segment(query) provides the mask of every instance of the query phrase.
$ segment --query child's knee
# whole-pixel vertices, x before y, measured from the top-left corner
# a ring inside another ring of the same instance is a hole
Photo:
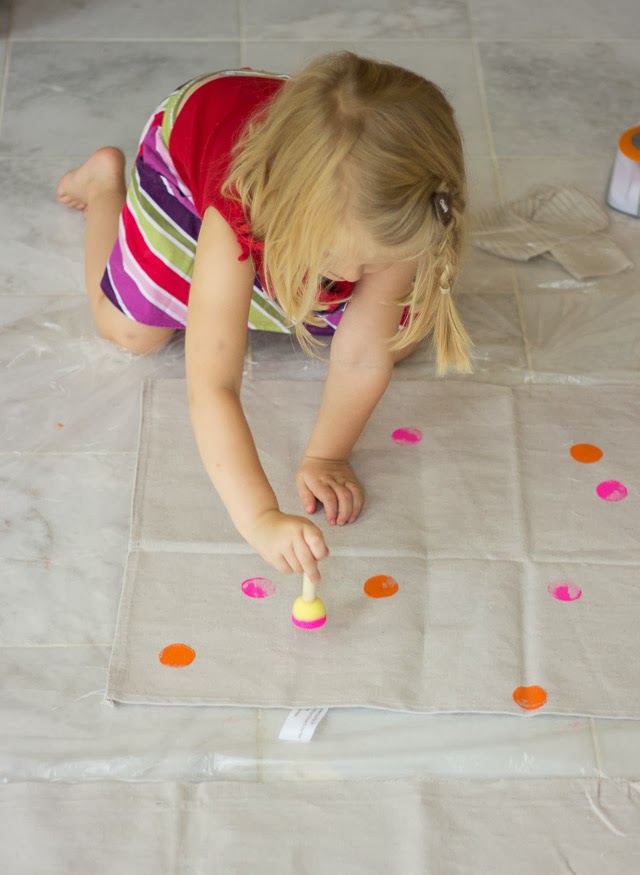
[[[111,342],[115,345],[134,354],[145,355],[156,351],[166,345],[174,334],[174,329],[149,326],[138,323],[130,319],[114,307],[110,302],[105,299],[108,307],[104,306],[94,313],[97,328],[101,337]]]
[[[140,332],[135,330],[135,323],[133,329],[120,328],[114,332],[99,328],[101,336],[122,349],[138,355],[147,355],[160,349],[167,344],[174,333],[173,329],[155,329],[155,331],[144,331]],[[146,328],[148,326],[140,326]]]

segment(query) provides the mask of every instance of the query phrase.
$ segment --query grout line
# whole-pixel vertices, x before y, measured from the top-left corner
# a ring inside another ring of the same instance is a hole
[[[246,32],[246,18],[245,13],[244,0],[236,0],[237,4],[239,38],[240,48],[240,66],[243,67],[247,66]]]
[[[609,43],[636,44],[640,42],[640,38],[631,37],[627,38],[601,38],[596,36],[589,38],[571,38],[567,37],[549,38],[540,38],[536,37],[493,39],[485,37],[454,37],[440,36],[424,37],[416,36],[412,37],[402,36],[360,36],[355,34],[333,38],[332,36],[280,37],[266,39],[260,36],[249,37],[247,41],[259,43],[295,43],[302,42],[313,43],[332,42],[367,43],[428,43],[432,44],[453,43],[467,43],[471,39],[477,39],[478,43],[495,44],[536,44],[545,43],[563,45],[570,44],[585,45]],[[470,25],[474,24],[470,18]]]
[[[7,650],[33,649],[35,650],[58,649],[62,649],[66,648],[75,649],[89,648],[93,649],[98,648],[113,648],[113,641],[106,643],[97,642],[92,644],[74,644],[70,643],[60,644],[4,644],[0,643],[0,651]]]
[[[11,0],[9,12],[8,28],[5,47],[5,52],[2,73],[2,80],[0,86],[0,136],[1,138],[8,87],[8,83],[13,41],[13,26],[15,7],[15,0]]]
[[[611,164],[612,154],[610,149],[605,152],[599,153],[539,153],[501,154],[501,160],[522,161],[542,160],[547,161],[600,161],[605,159]],[[38,157],[38,164],[52,162],[80,160],[86,157],[86,153],[56,153]],[[5,153],[0,155],[0,162],[7,161],[13,161],[29,163],[33,163],[33,156],[21,152],[16,154]],[[470,152],[467,148],[466,153],[469,157],[480,159],[492,158],[484,152]]]
[[[15,36],[14,41],[21,44],[40,43],[76,43],[80,44],[103,43],[178,43],[182,44],[229,43],[237,42],[242,39],[256,44],[299,43],[338,43],[361,44],[398,43],[417,44],[468,43],[469,37],[445,37],[369,36],[354,34],[341,35],[334,37],[319,34],[305,37],[277,37],[266,39],[261,36],[246,37],[241,35],[193,37],[160,36],[156,37],[133,36],[88,36],[84,37],[28,36]],[[600,38],[595,36],[591,38],[575,38],[563,37],[553,38],[493,39],[481,37],[477,38],[477,42],[489,45],[505,44],[503,45],[544,44],[563,46],[569,44],[581,45],[606,44],[632,45],[640,43],[639,38]]]
[[[599,777],[604,777],[603,760],[601,748],[597,730],[597,722],[595,718],[591,717],[589,719],[591,738],[592,742],[597,773]]]
[[[253,344],[252,335],[251,331],[247,331],[247,336],[245,352],[245,363],[243,376],[246,376],[248,380],[254,376],[254,367]]]
[[[263,708],[258,708],[256,712],[256,755],[257,777],[257,784],[264,784],[264,779],[263,760],[264,756],[263,735],[262,716],[263,712]]]
[[[499,202],[504,206],[504,197],[501,173],[494,140],[485,85],[485,81],[478,44],[475,38],[472,37],[471,44],[473,54],[480,99],[481,112],[483,117],[489,150],[489,157],[492,163]]]
[[[6,460],[7,458],[20,459],[33,456],[60,457],[66,457],[89,456],[101,458],[110,457],[131,456],[135,457],[138,452],[134,449],[127,451],[98,451],[88,450],[66,451],[40,450],[34,449],[32,450],[0,450],[0,460]]]
[[[90,45],[95,44],[156,44],[160,45],[173,44],[212,44],[231,44],[239,42],[239,36],[185,37],[170,37],[172,36],[150,38],[141,36],[137,37],[120,36],[116,37],[101,36],[91,37],[38,37],[14,37],[14,42],[23,45],[28,45],[37,43]]]
[[[481,108],[489,147],[490,157],[493,168],[499,204],[505,206],[505,194],[500,164],[496,150],[491,123],[491,119],[486,91],[484,74],[478,42],[474,34],[473,21],[469,12],[470,19],[469,23],[471,36],[471,42],[480,97]],[[531,345],[527,334],[522,292],[515,267],[511,267],[512,287],[515,300],[525,356],[526,367],[530,374],[533,370],[531,351]],[[531,156],[527,156],[528,161]]]
[[[532,363],[531,344],[527,334],[522,292],[517,274],[516,267],[511,267],[514,290],[514,293],[517,307],[520,327],[524,347],[526,367],[530,376],[534,369]],[[526,373],[524,376],[526,379]]]

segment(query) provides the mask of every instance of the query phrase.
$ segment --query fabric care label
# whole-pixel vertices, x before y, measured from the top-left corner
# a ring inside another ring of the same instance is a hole
[[[292,710],[285,721],[279,734],[279,739],[285,741],[308,743],[312,738],[318,725],[327,713],[329,709],[325,707],[324,708],[296,709]]]

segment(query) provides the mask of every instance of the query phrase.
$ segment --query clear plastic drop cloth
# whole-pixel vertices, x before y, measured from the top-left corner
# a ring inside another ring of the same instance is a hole
[[[635,721],[612,721],[548,715],[421,715],[341,708],[330,710],[308,745],[280,741],[277,736],[288,713],[283,709],[123,706],[104,703],[107,672],[126,557],[139,424],[140,387],[146,378],[184,378],[184,352],[181,338],[148,358],[135,357],[96,337],[85,299],[74,297],[59,303],[46,299],[15,307],[16,318],[5,315],[0,333],[2,414],[0,437],[0,480],[5,498],[0,554],[4,571],[4,604],[0,622],[0,780],[19,781],[313,780],[441,775],[467,777],[618,774],[626,777],[640,773],[639,730]],[[593,383],[619,377],[623,383],[637,378],[638,295],[610,295],[609,319],[603,317],[605,293],[593,289],[552,292],[542,287],[524,300],[515,295],[469,293],[459,296],[461,312],[475,341],[475,375],[464,379],[504,385],[532,382]],[[321,379],[327,362],[305,357],[290,338],[254,334],[247,350],[245,379]],[[419,405],[420,381],[434,379],[433,357],[427,345],[399,367],[394,379],[414,381]]]

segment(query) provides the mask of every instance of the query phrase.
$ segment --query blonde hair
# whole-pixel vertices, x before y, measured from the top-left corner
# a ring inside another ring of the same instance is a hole
[[[237,146],[223,193],[241,201],[255,238],[264,242],[264,274],[269,294],[276,297],[291,320],[301,343],[308,351],[314,341],[302,323],[319,324],[318,286],[326,250],[339,227],[354,218],[380,247],[417,262],[417,272],[411,288],[401,305],[409,309],[408,320],[392,341],[391,349],[400,350],[433,332],[438,374],[452,367],[468,372],[470,340],[460,321],[452,297],[463,242],[466,186],[462,143],[451,106],[440,88],[412,71],[345,52],[322,56],[285,83],[264,111],[250,120]],[[434,209],[434,194],[443,193],[448,206],[445,225]]]

